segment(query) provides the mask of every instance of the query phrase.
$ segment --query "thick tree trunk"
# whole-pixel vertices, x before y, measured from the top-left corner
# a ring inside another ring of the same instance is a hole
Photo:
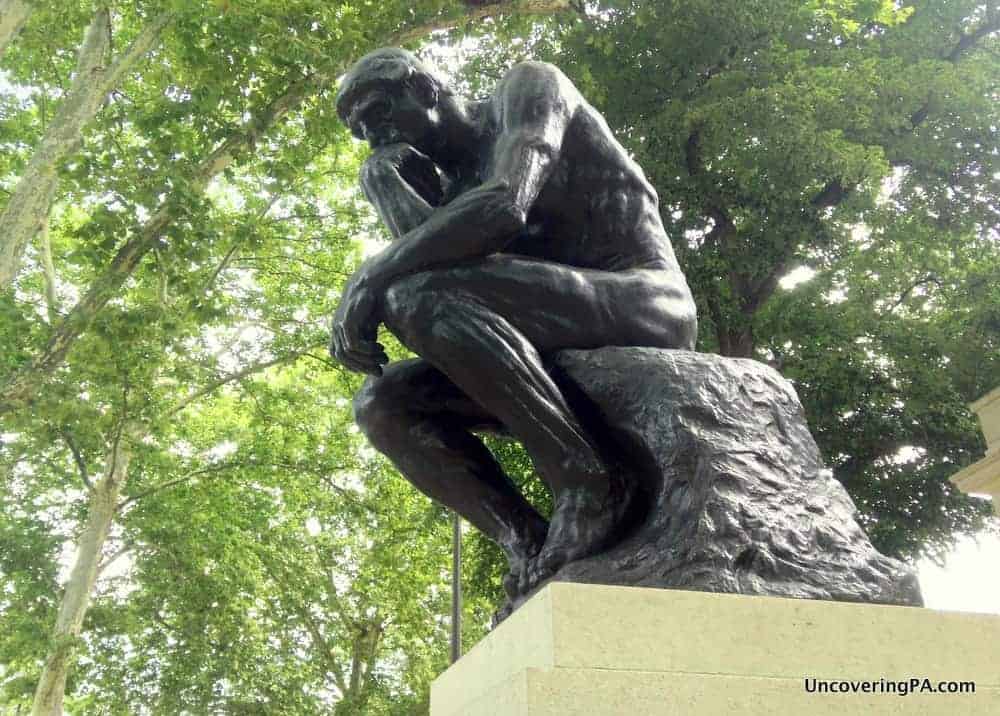
[[[748,325],[741,328],[729,330],[724,328],[718,332],[719,348],[719,354],[729,357],[748,358],[753,357],[755,347],[752,326]]]
[[[752,322],[754,317],[752,313],[746,315],[741,325],[735,325],[729,314],[722,308],[722,300],[716,288],[710,288],[705,295],[709,314],[718,344],[718,353],[723,356],[732,357],[752,358],[755,346]],[[731,278],[731,284],[737,283]]]
[[[0,57],[2,57],[6,49],[22,28],[31,12],[32,7],[22,0],[0,0]]]
[[[97,578],[101,553],[114,519],[119,496],[124,485],[131,456],[130,449],[119,440],[109,450],[105,475],[94,486],[91,492],[86,525],[78,540],[76,558],[61,603],[48,654],[34,697],[32,716],[61,716],[66,678],[73,659],[73,653],[89,603],[90,597]]]
[[[78,149],[82,139],[82,132],[97,113],[109,92],[116,86],[123,76],[153,45],[169,16],[161,15],[143,29],[132,45],[109,66],[104,66],[110,47],[110,12],[105,6],[97,11],[88,28],[78,54],[76,73],[70,88],[31,158],[0,217],[0,291],[9,287],[18,272],[24,250],[48,215],[50,202],[58,180],[57,170],[61,162]]]

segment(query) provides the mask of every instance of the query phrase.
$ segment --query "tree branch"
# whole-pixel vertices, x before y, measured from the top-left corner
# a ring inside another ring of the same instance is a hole
[[[552,15],[561,12],[574,10],[569,0],[497,0],[494,2],[481,5],[466,4],[466,10],[461,17],[448,16],[435,19],[416,27],[395,33],[388,38],[382,44],[389,45],[407,43],[438,31],[453,29],[460,24],[466,24],[500,15],[507,11],[522,15]]]
[[[68,431],[64,429],[60,433],[64,440],[67,444],[71,452],[79,472],[81,479],[89,490],[93,490],[93,484],[90,478],[86,463],[82,455]]]
[[[156,45],[161,33],[173,18],[172,12],[164,12],[155,17],[145,25],[129,46],[115,59],[102,76],[100,86],[102,90],[102,95],[105,96],[115,89],[126,73],[148,52]]]
[[[810,200],[810,205],[816,209],[822,209],[831,208],[842,202],[850,194],[850,189],[844,187],[839,178],[829,181],[823,188],[823,189]]]
[[[317,355],[311,352],[307,352],[303,354],[303,357],[307,357],[316,361],[330,368],[335,369],[340,369],[343,367],[329,359]]]
[[[703,186],[702,190],[708,199],[703,206],[703,211],[714,223],[712,230],[705,236],[703,245],[717,244],[725,246],[734,233],[735,226],[723,206],[715,186]],[[685,164],[689,174],[693,178],[699,178],[705,175],[704,167],[701,157],[700,130],[694,128],[685,143]]]
[[[905,289],[900,294],[893,304],[879,314],[878,318],[881,320],[891,314],[908,300],[912,294],[918,287],[933,283],[940,287],[942,283],[941,279],[935,274],[928,274],[915,280]]]
[[[165,412],[165,417],[171,417],[185,408],[195,401],[213,392],[219,388],[229,383],[240,380],[249,376],[267,369],[276,365],[294,361],[306,353],[310,349],[305,349],[261,363],[251,365],[241,370],[214,380],[205,386],[191,393]]]
[[[0,290],[8,288],[17,274],[25,248],[35,235],[50,209],[51,202],[58,180],[56,168],[61,160],[76,149],[81,140],[81,130],[97,111],[103,98],[92,91],[92,83],[103,71],[103,64],[109,45],[108,28],[109,10],[105,7],[100,7],[88,26],[78,52],[75,76],[53,119],[33,153],[0,217]]]
[[[50,325],[54,324],[60,318],[59,305],[56,291],[57,285],[57,277],[52,255],[51,238],[49,231],[49,214],[47,210],[39,228],[37,237],[40,251],[43,270],[44,286],[47,312]],[[55,187],[53,185],[53,191],[46,203],[50,206]]]
[[[308,465],[280,462],[263,462],[252,460],[235,460],[214,464],[156,484],[143,491],[124,500],[116,506],[116,510],[120,511],[130,504],[134,503],[175,486],[182,484],[196,477],[212,474],[218,475],[229,470],[252,468],[279,468],[294,471],[314,474],[322,479],[324,483],[350,500],[376,514],[378,513],[358,500],[350,491],[337,485],[329,478],[328,471],[314,468]],[[330,469],[343,469],[343,466],[336,466]]]
[[[102,562],[99,565],[97,569],[98,576],[100,576],[112,563],[132,550],[135,544],[128,542]]]
[[[293,597],[289,601],[293,609],[300,617],[304,625],[314,641],[314,645],[321,650],[321,654],[333,677],[335,684],[340,691],[342,698],[349,688],[342,668],[337,659],[335,651],[306,607]],[[280,586],[287,587],[283,574],[279,578],[276,567],[269,558],[258,552],[258,556],[265,571]],[[284,589],[284,594],[291,594],[291,590]],[[345,619],[345,614],[340,616]]]
[[[240,462],[228,462],[221,463],[187,473],[179,477],[167,480],[143,491],[126,499],[117,505],[116,511],[120,511],[130,504],[172,487],[183,483],[195,477],[202,475],[223,472],[227,470],[245,466],[246,463]]]
[[[703,172],[700,154],[700,131],[695,128],[688,137],[685,143],[685,165],[690,176],[694,177],[699,175]]]
[[[958,44],[943,58],[951,62],[957,62],[963,54],[972,49],[979,40],[991,34],[1000,30],[1000,17],[985,20],[981,26],[971,32],[961,34]]]
[[[201,291],[203,293],[211,289],[218,277],[229,265],[240,246],[241,240],[237,240],[227,252],[210,277],[204,285]],[[269,198],[265,205],[254,217],[256,223],[261,222],[282,195],[278,192],[274,192]]]
[[[991,34],[1000,30],[1000,16],[986,19],[980,27],[969,33],[960,32],[960,40],[951,51],[943,55],[941,59],[956,64],[969,50],[973,49],[978,41]],[[929,98],[919,109],[910,116],[911,129],[915,129],[925,121],[930,114],[931,102]]]

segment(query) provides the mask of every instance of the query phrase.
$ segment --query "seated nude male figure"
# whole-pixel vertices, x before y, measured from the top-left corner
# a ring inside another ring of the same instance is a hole
[[[454,96],[435,74],[407,51],[387,48],[363,57],[344,78],[337,101],[338,112],[356,136],[369,142],[373,150],[362,171],[362,186],[395,240],[384,250],[366,261],[349,281],[333,320],[331,354],[346,367],[371,375],[355,400],[356,421],[370,440],[421,491],[460,514],[504,549],[512,569],[504,585],[511,598],[529,591],[568,562],[594,554],[607,545],[625,511],[628,491],[620,488],[544,365],[546,357],[559,350],[627,346],[693,349],[696,333],[695,306],[660,219],[656,192],[611,133],[605,121],[555,66],[530,61],[513,66],[488,100],[472,103]],[[521,442],[553,496],[554,512],[548,523],[521,495],[473,431],[503,431]],[[389,364],[375,333],[382,323],[420,358]]]

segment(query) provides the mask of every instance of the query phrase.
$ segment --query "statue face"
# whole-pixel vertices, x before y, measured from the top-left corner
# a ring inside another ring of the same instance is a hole
[[[439,126],[439,116],[433,102],[419,96],[413,88],[404,86],[390,89],[382,87],[373,88],[360,96],[351,109],[348,122],[350,129],[355,136],[368,142],[373,148],[388,144],[404,142],[425,152],[434,144],[432,140]]]

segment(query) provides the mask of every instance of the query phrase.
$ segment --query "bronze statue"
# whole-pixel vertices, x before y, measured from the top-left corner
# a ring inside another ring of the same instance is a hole
[[[631,487],[611,473],[546,367],[547,358],[560,349],[629,346],[693,349],[697,330],[695,305],[661,221],[656,192],[599,115],[561,71],[547,63],[523,62],[511,68],[488,100],[470,103],[454,95],[431,69],[406,50],[385,48],[363,57],[345,76],[337,100],[337,112],[358,138],[369,141],[373,151],[361,171],[362,188],[396,241],[363,264],[348,283],[333,320],[331,354],[347,368],[371,374],[355,401],[356,421],[370,440],[419,490],[457,512],[504,549],[511,568],[504,585],[510,597],[526,593],[565,564],[606,547],[628,505]],[[474,432],[503,431],[521,442],[554,497],[554,512],[549,523],[522,497]],[[375,336],[381,322],[420,358],[389,364]]]

